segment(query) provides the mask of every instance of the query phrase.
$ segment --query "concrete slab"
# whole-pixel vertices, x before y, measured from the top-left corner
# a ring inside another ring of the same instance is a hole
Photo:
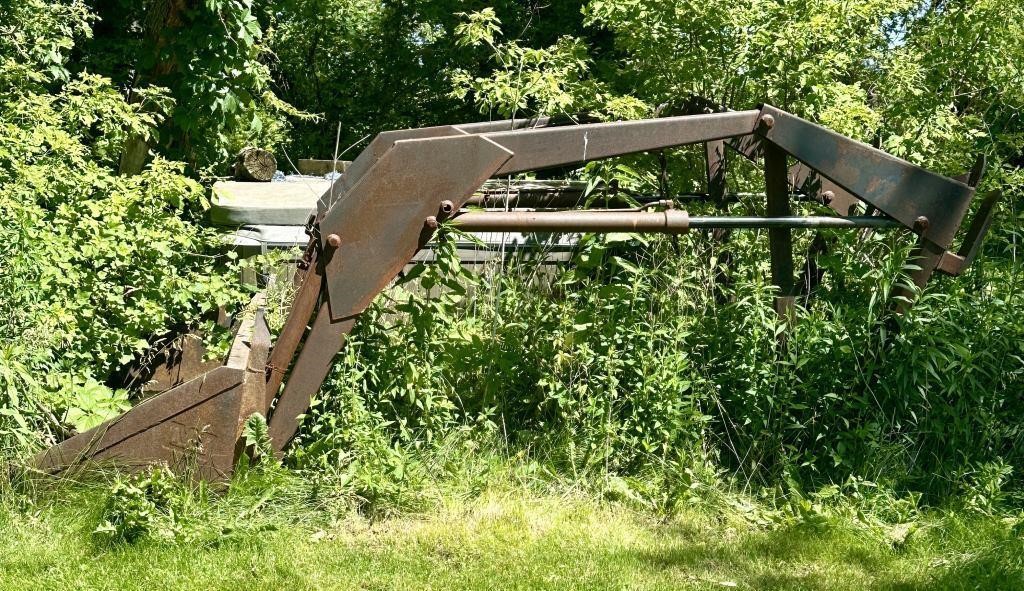
[[[256,182],[218,181],[213,186],[210,217],[212,223],[222,226],[263,225],[300,226],[305,224],[310,214],[315,212],[318,199],[330,189],[331,181],[318,177],[305,177],[291,176],[284,181],[262,183]]]

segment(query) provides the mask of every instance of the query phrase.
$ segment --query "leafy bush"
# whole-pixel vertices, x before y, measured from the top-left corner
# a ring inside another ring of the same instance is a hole
[[[654,472],[681,475],[710,463],[728,468],[741,484],[767,485],[787,476],[809,489],[855,476],[944,498],[964,486],[963,471],[986,462],[1021,463],[1017,417],[1024,410],[1018,397],[1024,366],[1018,347],[1024,336],[1024,319],[1010,297],[1020,285],[1012,269],[993,263],[984,266],[986,290],[972,292],[964,287],[981,279],[942,280],[902,319],[892,316],[892,289],[903,277],[900,265],[910,245],[894,237],[877,235],[864,242],[837,236],[833,252],[824,262],[829,271],[816,296],[799,307],[792,326],[786,326],[771,307],[771,290],[763,273],[766,234],[736,234],[728,244],[735,263],[727,269],[713,263],[724,245],[706,236],[648,240],[629,235],[586,238],[571,266],[547,280],[537,264],[524,262],[476,275],[459,266],[452,239],[441,239],[435,264],[420,265],[376,303],[357,327],[318,405],[302,430],[296,460],[302,465],[380,462],[379,450],[425,449],[459,431],[486,440],[500,439],[509,450],[533,450],[570,473],[633,476]],[[727,272],[728,286],[715,283],[720,270]]]
[[[1021,281],[1018,262],[1021,136],[1015,123],[1022,105],[1020,60],[998,60],[975,72],[969,42],[1000,48],[1003,56],[1019,53],[1020,28],[1000,16],[996,1],[950,6],[921,16],[910,4],[865,2],[851,13],[843,3],[755,4],[739,2],[710,10],[696,2],[590,2],[583,9],[588,21],[613,33],[619,51],[592,65],[575,41],[531,49],[516,41],[496,42],[502,28],[494,10],[470,14],[454,32],[466,47],[488,47],[494,67],[480,76],[455,71],[455,96],[472,97],[481,111],[520,116],[555,113],[579,104],[629,117],[674,108],[680,97],[703,98],[738,109],[765,99],[937,170],[957,175],[976,152],[987,152],[992,165],[983,188],[1002,188],[1009,203],[989,239],[982,262],[961,279],[936,279],[905,318],[892,315],[893,297],[904,278],[909,242],[877,233],[822,233],[829,250],[816,261],[826,273],[813,298],[803,300],[790,327],[773,313],[766,272],[764,233],[735,233],[725,242],[701,235],[650,241],[631,236],[586,239],[569,269],[548,280],[536,266],[504,266],[472,277],[454,265],[451,245],[442,241],[437,265],[411,273],[420,283],[401,282],[362,320],[305,435],[306,453],[359,454],[361,420],[385,426],[393,445],[416,449],[460,430],[499,439],[511,449],[540,450],[572,474],[641,475],[655,473],[680,475],[706,461],[726,467],[742,486],[791,480],[809,488],[858,478],[924,493],[931,502],[966,489],[983,512],[1019,491],[1021,389],[1024,318],[1016,299]],[[701,188],[700,159],[694,150],[673,150],[677,165],[642,156],[587,167],[580,177],[646,193],[656,190],[669,195]],[[730,191],[761,191],[760,175],[739,161],[730,173]],[[764,204],[745,198],[727,208],[733,213],[758,214]],[[795,249],[808,253],[812,236],[799,236]],[[712,204],[686,204],[697,211],[716,211]],[[970,27],[988,23],[980,37]]]
[[[133,542],[146,536],[173,537],[179,529],[178,516],[180,512],[183,494],[176,478],[165,466],[156,466],[146,472],[133,476],[119,478],[113,486],[103,512],[102,521],[93,533],[102,540],[109,542]]]
[[[25,56],[16,42],[0,53],[0,296],[0,451],[6,452],[63,436],[69,427],[84,429],[124,409],[125,393],[117,391],[118,372],[141,355],[167,330],[193,323],[210,310],[238,301],[240,294],[224,273],[229,261],[215,234],[194,222],[206,206],[204,188],[182,174],[183,165],[157,158],[140,175],[117,176],[117,161],[129,136],[151,134],[161,119],[151,104],[166,104],[168,99],[155,89],[144,94],[146,102],[127,102],[108,79],[86,74],[66,78],[60,60],[48,64],[61,72],[60,77]],[[53,32],[55,47],[70,47],[72,34],[87,26],[84,15]],[[40,14],[64,17],[66,8],[59,4],[50,9],[35,5]]]
[[[145,104],[152,88],[160,88],[171,100],[161,110],[169,115],[152,134],[133,134],[119,169],[134,172],[145,162],[149,149],[170,159],[185,161],[194,172],[209,174],[222,173],[230,157],[246,145],[268,146],[281,140],[286,127],[283,114],[297,112],[277,99],[269,85],[268,54],[263,46],[264,27],[257,18],[265,3],[242,0],[168,1],[138,2],[121,0],[90,3],[89,12],[96,21],[96,35],[77,39],[75,60],[68,67],[73,72],[90,72],[112,79],[115,87],[132,103]]]

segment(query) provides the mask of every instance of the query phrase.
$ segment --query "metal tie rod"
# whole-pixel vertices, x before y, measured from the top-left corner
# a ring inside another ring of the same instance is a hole
[[[835,217],[831,216],[742,217],[720,216],[689,216],[687,212],[678,210],[667,210],[658,212],[636,211],[599,211],[467,212],[458,215],[452,219],[452,224],[461,230],[470,231],[572,232],[638,232],[680,234],[693,229],[747,229],[770,228],[811,229],[828,228],[867,228],[882,229],[903,227],[898,221],[886,217],[868,216]]]

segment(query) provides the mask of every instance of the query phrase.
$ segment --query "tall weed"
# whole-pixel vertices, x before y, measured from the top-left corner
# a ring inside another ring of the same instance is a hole
[[[903,281],[909,244],[893,235],[831,235],[832,251],[818,261],[826,272],[813,297],[802,300],[791,322],[779,318],[771,307],[772,289],[766,280],[766,234],[735,234],[727,244],[697,233],[678,239],[617,235],[584,237],[570,266],[546,269],[537,257],[511,258],[474,273],[459,265],[451,233],[439,241],[436,261],[416,267],[375,304],[361,322],[302,431],[295,458],[301,465],[322,462],[341,464],[372,458],[405,466],[414,461],[404,451],[429,447],[456,432],[499,444],[510,455],[526,449],[574,476],[633,477],[654,471],[679,477],[710,464],[743,486],[771,486],[785,476],[809,489],[857,478],[922,493],[935,502],[964,488],[964,474],[993,461],[1021,465],[1021,432],[1024,318],[1013,301],[1019,280],[1013,266],[997,258],[960,280],[938,279],[904,318],[892,314],[894,289]],[[1020,488],[1009,472],[1003,487]]]

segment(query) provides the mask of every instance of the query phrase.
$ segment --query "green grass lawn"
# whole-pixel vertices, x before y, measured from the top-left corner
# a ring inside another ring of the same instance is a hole
[[[999,519],[970,520],[950,514],[922,520],[913,534],[895,547],[884,535],[848,522],[824,520],[813,525],[755,526],[735,517],[694,513],[663,520],[622,506],[585,499],[512,493],[485,495],[467,504],[437,509],[425,516],[393,518],[372,522],[349,511],[336,518],[220,530],[218,535],[168,541],[149,539],[131,544],[107,545],[91,536],[101,504],[98,500],[40,504],[35,509],[0,511],[0,590],[54,589],[368,589],[748,589],[1024,589],[1024,542],[1019,524]]]

